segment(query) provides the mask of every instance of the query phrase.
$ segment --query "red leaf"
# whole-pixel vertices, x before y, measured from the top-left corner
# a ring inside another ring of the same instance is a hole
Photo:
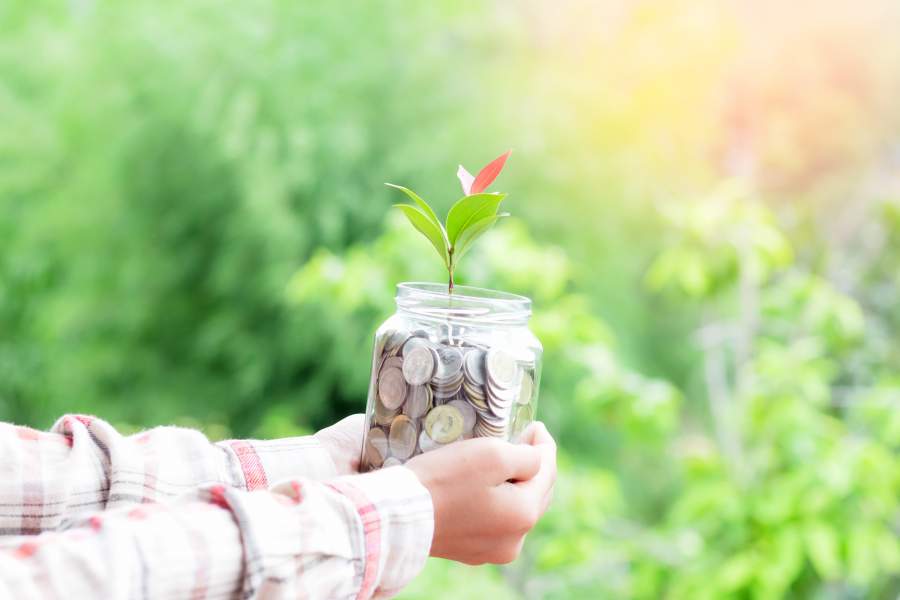
[[[511,150],[494,160],[482,169],[475,178],[470,190],[470,194],[477,194],[483,192],[496,178],[502,170],[507,159],[511,153]]]

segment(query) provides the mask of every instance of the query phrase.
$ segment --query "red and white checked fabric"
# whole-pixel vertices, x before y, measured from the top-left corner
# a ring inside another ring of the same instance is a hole
[[[71,598],[266,598],[379,598],[393,596],[421,570],[429,551],[433,529],[433,510],[430,495],[408,468],[394,467],[371,473],[338,477],[331,458],[312,436],[269,441],[235,440],[212,444],[198,431],[164,426],[125,438],[107,423],[91,416],[64,416],[47,432],[0,423],[0,599]]]

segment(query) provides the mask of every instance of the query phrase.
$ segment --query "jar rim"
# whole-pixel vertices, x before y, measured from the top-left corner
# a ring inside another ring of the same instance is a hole
[[[531,300],[524,296],[502,291],[463,285],[455,286],[452,294],[448,292],[447,284],[430,282],[405,282],[397,284],[397,294],[396,299],[398,307],[419,315],[438,316],[453,319],[495,320],[499,322],[527,321],[531,314]]]

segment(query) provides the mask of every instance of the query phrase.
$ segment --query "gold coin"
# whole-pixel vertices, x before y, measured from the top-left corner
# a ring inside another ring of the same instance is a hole
[[[464,421],[463,416],[457,408],[449,404],[434,407],[426,416],[425,421],[425,428],[430,438],[438,443],[445,444],[453,441],[460,437],[464,429]]]
[[[463,400],[453,400],[447,404],[458,409],[463,418],[463,433],[471,433],[476,422],[476,413],[471,404]]]
[[[402,459],[408,459],[415,451],[418,434],[417,428],[414,422],[408,417],[404,415],[399,415],[393,419],[390,429],[389,441],[389,445],[392,455]]]

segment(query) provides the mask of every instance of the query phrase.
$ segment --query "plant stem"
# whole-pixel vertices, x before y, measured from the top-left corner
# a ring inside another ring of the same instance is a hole
[[[453,249],[452,247],[448,249],[449,258],[449,262],[448,271],[449,275],[448,294],[452,294],[454,286],[454,273],[453,254]]]

